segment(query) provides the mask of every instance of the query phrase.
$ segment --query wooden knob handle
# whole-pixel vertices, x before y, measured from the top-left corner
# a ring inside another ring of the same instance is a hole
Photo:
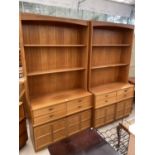
[[[53,110],[53,108],[49,108],[49,111]]]
[[[108,100],[105,100],[105,102],[108,102]]]
[[[79,105],[78,108],[81,108],[81,105]]]
[[[48,116],[51,118],[54,116],[52,115]]]
[[[79,102],[83,101],[81,100],[81,99],[77,101]]]

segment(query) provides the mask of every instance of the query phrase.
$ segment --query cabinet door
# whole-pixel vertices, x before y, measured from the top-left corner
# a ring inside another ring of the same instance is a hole
[[[59,120],[54,122],[52,126],[53,136],[53,142],[55,142],[62,139],[66,137],[67,132],[66,131],[66,123],[65,119],[61,119]]]
[[[118,119],[122,118],[124,115],[124,110],[125,106],[124,101],[117,103],[116,108],[116,114],[115,118]]]
[[[80,132],[80,114],[78,113],[79,114],[75,114],[73,115],[68,117],[67,120],[67,129],[68,135],[71,135],[78,132],[79,130]]]
[[[105,107],[106,114],[105,119],[105,123],[109,123],[113,121],[114,121],[115,115],[115,104]]]
[[[91,127],[91,110],[86,110],[88,111],[81,112],[81,130],[83,130],[87,128]]]

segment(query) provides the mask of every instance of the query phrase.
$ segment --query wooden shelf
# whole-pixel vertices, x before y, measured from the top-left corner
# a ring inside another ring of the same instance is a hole
[[[125,64],[121,63],[119,64],[113,64],[105,65],[97,66],[93,66],[92,69],[98,69],[112,67],[116,67],[123,66],[127,66],[129,64]]]
[[[94,44],[91,46],[96,47],[126,47],[131,45],[129,44]]]
[[[115,91],[126,88],[131,87],[129,86],[133,87],[134,86],[128,83],[118,82],[114,82],[112,83],[101,85],[91,88],[91,90],[90,90],[93,94],[98,95],[104,93],[108,93],[114,91]]]
[[[74,89],[72,90],[67,90],[55,93],[46,94],[41,96],[33,97],[31,100],[32,110],[36,110],[38,109],[47,107],[53,105],[58,104],[64,102],[65,102],[76,99],[87,96],[88,96],[92,93],[90,93],[83,89]]]
[[[81,44],[25,44],[24,47],[59,47],[57,48],[62,47],[84,47],[87,45]]]
[[[68,68],[60,69],[56,69],[45,71],[39,71],[31,73],[28,73],[28,76],[34,76],[48,74],[56,73],[67,72],[76,71],[85,70],[85,68],[79,67],[75,68]]]

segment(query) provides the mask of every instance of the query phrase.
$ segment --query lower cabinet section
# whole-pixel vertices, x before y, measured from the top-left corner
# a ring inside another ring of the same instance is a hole
[[[133,99],[133,98],[125,100],[124,100],[120,102],[112,104],[112,105],[105,106],[100,108],[94,109],[94,127],[98,127],[103,126],[114,121],[124,117],[130,114],[132,109]]]
[[[41,125],[34,128],[34,136],[35,150],[37,151],[47,146],[52,143],[60,140],[66,137],[76,133],[87,128],[91,127],[91,110],[85,110],[87,111],[80,112],[70,116],[54,121],[50,123],[44,124],[46,125]]]

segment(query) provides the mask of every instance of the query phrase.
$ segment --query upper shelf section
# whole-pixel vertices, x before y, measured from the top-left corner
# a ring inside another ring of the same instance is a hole
[[[72,20],[64,18],[56,17],[41,15],[26,13],[22,13],[21,12],[20,17],[22,21],[23,22],[27,22],[31,21],[31,23],[34,22],[41,22],[39,21],[44,22],[53,22],[59,24],[75,25],[84,26],[88,26],[88,21],[73,19]]]
[[[56,73],[68,72],[77,71],[81,71],[86,69],[81,67],[77,67],[75,68],[68,68],[60,69],[56,69],[45,71],[38,71],[30,73],[28,73],[28,76],[33,76],[42,75]]]

